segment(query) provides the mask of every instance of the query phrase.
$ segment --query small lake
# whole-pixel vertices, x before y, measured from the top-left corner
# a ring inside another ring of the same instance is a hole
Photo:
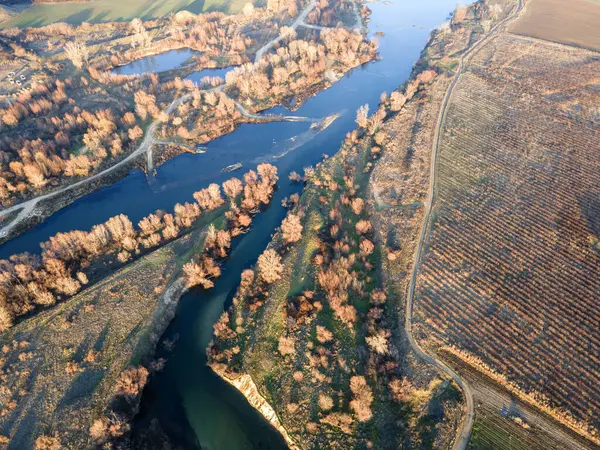
[[[184,79],[191,80],[200,85],[202,79],[205,77],[222,77],[225,81],[225,77],[228,72],[235,68],[235,66],[229,66],[231,67],[208,69],[206,69],[193,73]]]
[[[168,51],[160,54],[144,57],[131,62],[125,65],[117,67],[113,70],[113,73],[124,75],[140,75],[148,73],[157,73],[179,68],[197,52],[186,48]]]
[[[369,3],[371,10],[370,35],[384,31],[385,37],[377,37],[381,59],[352,71],[328,89],[311,98],[292,114],[320,118],[336,113],[340,115],[330,126],[319,132],[310,129],[310,123],[271,123],[242,125],[234,132],[208,143],[206,154],[184,154],[170,160],[158,168],[153,182],[149,184],[141,170],[135,170],[119,182],[90,194],[73,203],[22,235],[0,246],[0,259],[22,251],[39,252],[39,244],[57,232],[78,229],[89,230],[93,225],[121,213],[127,214],[134,223],[158,208],[171,210],[176,202],[193,201],[192,194],[212,182],[221,182],[233,176],[239,176],[262,161],[268,161],[278,166],[280,179],[276,194],[269,208],[255,219],[251,231],[235,241],[231,256],[223,267],[223,274],[211,291],[193,289],[181,298],[176,316],[165,333],[167,337],[180,336],[172,354],[159,350],[158,355],[168,359],[165,369],[153,377],[144,392],[140,414],[133,426],[134,434],[138,435],[157,423],[175,443],[183,448],[219,450],[275,449],[286,448],[281,438],[236,390],[216,376],[206,365],[205,349],[212,335],[212,327],[234,294],[242,271],[254,263],[286,213],[280,199],[300,190],[299,186],[287,181],[289,173],[317,163],[323,154],[334,155],[346,134],[355,128],[355,112],[360,105],[369,104],[371,112],[376,109],[382,92],[390,93],[407,79],[427,40],[431,29],[442,23],[456,6],[456,0],[398,0],[391,4]],[[240,162],[243,169],[232,173],[221,173],[223,167]],[[269,112],[290,114],[285,108],[275,108]],[[171,64],[182,64],[189,56]],[[137,73],[148,69],[139,68],[129,73]],[[202,70],[200,78],[210,74]]]

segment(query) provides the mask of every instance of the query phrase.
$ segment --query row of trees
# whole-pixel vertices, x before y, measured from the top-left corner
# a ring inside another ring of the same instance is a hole
[[[223,183],[224,199],[220,185],[214,184],[193,194],[194,202],[175,205],[173,213],[157,211],[140,220],[136,229],[127,216],[122,214],[111,218],[104,223],[96,225],[88,232],[79,230],[57,234],[41,245],[42,255],[18,254],[0,262],[0,329],[4,330],[11,326],[15,318],[28,313],[37,308],[52,305],[58,300],[74,295],[89,281],[84,272],[98,264],[116,258],[118,262],[124,263],[145,249],[153,248],[177,237],[186,229],[190,228],[203,212],[211,211],[223,205],[227,199],[230,204],[230,210],[227,214],[228,226],[227,236],[217,233],[217,239],[210,238],[206,241],[217,250],[211,257],[223,257],[224,249],[229,247],[229,238],[238,234],[251,223],[250,214],[256,212],[260,206],[269,202],[277,177],[277,168],[268,164],[260,164],[257,172],[251,171],[244,175],[244,181],[233,178]],[[216,271],[212,266],[205,266],[207,272]]]
[[[185,282],[188,287],[199,285],[206,289],[213,287],[213,279],[219,277],[221,272],[219,267],[215,261],[226,257],[231,243],[231,238],[237,235],[251,223],[251,215],[256,212],[261,206],[269,204],[278,178],[276,168],[269,164],[262,164],[257,167],[257,172],[250,171],[244,175],[244,183],[234,178],[225,182],[223,188],[230,201],[231,206],[226,215],[227,221],[226,229],[218,230],[213,226],[209,227],[205,240],[203,252],[192,260],[183,266]],[[213,205],[221,198],[215,194],[214,196],[198,197],[199,203]]]
[[[295,39],[293,31],[289,34],[288,45],[280,46],[274,54],[268,54],[255,64],[247,63],[227,73],[226,78],[227,92],[243,101],[250,101],[254,103],[260,103],[268,97],[273,95],[277,99],[284,94],[288,95],[299,91],[324,80],[326,73],[334,66],[341,70],[351,68],[372,58],[376,52],[376,47],[374,43],[365,41],[360,33],[351,32],[342,28],[320,31],[319,41],[309,41]]]

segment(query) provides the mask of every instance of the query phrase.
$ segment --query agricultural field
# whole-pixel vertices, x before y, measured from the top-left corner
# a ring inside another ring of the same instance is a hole
[[[234,14],[241,11],[247,0],[169,0],[157,2],[149,2],[145,0],[129,0],[124,2],[116,0],[93,0],[80,2],[68,2],[53,4],[36,4],[32,5],[16,16],[10,17],[4,22],[0,22],[0,27],[8,28],[15,27],[38,27],[59,22],[64,22],[74,25],[79,25],[84,22],[93,23],[99,23],[121,21],[130,21],[135,18],[146,20],[166,17],[171,13],[186,10],[196,14],[215,11]]]
[[[432,223],[418,280],[415,313],[420,341],[431,348],[449,344],[457,353],[470,355],[472,364],[495,375],[495,380],[536,404],[561,422],[597,441],[596,431],[600,424],[599,370],[600,339],[598,310],[600,263],[600,213],[598,176],[600,169],[598,149],[600,92],[597,87],[600,62],[595,52],[502,33],[475,53],[451,98],[440,144]]]
[[[600,2],[596,0],[570,0],[566,2],[562,0],[529,0],[521,18],[512,25],[510,31],[516,34],[533,37],[554,42],[600,51],[600,33],[598,33],[598,27],[600,23]]]
[[[520,400],[509,391],[500,386],[493,380],[449,352],[442,351],[440,355],[458,371],[468,382],[474,397],[476,419],[472,435],[469,442],[469,450],[537,450],[556,449],[585,450],[589,444],[584,439],[557,423],[551,418]]]

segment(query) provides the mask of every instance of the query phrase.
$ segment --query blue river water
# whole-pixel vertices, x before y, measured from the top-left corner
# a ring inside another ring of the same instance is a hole
[[[218,449],[229,450],[286,448],[282,439],[236,391],[216,376],[206,365],[205,349],[212,336],[212,327],[235,292],[241,271],[254,263],[285,214],[281,199],[301,189],[287,180],[288,174],[319,162],[323,154],[333,155],[349,131],[355,129],[355,112],[360,105],[369,104],[371,111],[375,110],[382,92],[389,93],[406,81],[433,28],[445,21],[456,6],[456,0],[397,0],[390,4],[374,3],[368,5],[371,9],[370,36],[383,31],[384,37],[377,37],[381,59],[353,70],[328,89],[309,99],[293,114],[318,118],[338,113],[340,117],[320,133],[309,129],[310,123],[271,123],[242,125],[232,133],[208,143],[205,154],[182,154],[160,166],[152,183],[137,169],[118,182],[88,195],[61,210],[34,228],[0,247],[0,259],[22,251],[39,252],[39,244],[57,232],[78,229],[88,230],[95,224],[121,213],[127,214],[134,223],[156,209],[171,210],[176,202],[192,201],[192,193],[214,182],[221,182],[254,167],[261,161],[269,161],[279,168],[280,182],[271,206],[257,217],[250,232],[235,240],[232,254],[224,266],[224,273],[211,291],[193,289],[181,298],[176,315],[164,337],[180,336],[173,353],[161,355],[169,359],[165,369],[152,378],[144,393],[140,415],[134,426],[134,436],[149,428],[151,423],[158,424],[174,441],[186,448]],[[178,54],[165,64],[158,56],[154,70],[163,70],[170,65],[183,63]],[[222,168],[235,163],[243,164],[240,172],[222,173]],[[278,107],[269,112],[290,113],[283,108]]]

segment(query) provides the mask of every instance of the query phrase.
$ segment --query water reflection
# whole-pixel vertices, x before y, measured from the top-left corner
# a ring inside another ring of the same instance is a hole
[[[184,49],[180,49],[168,51],[160,54],[144,57],[122,66],[117,67],[112,71],[117,74],[128,75],[141,75],[147,73],[157,73],[162,72],[180,67],[192,56],[196,53],[191,50],[186,48]]]

